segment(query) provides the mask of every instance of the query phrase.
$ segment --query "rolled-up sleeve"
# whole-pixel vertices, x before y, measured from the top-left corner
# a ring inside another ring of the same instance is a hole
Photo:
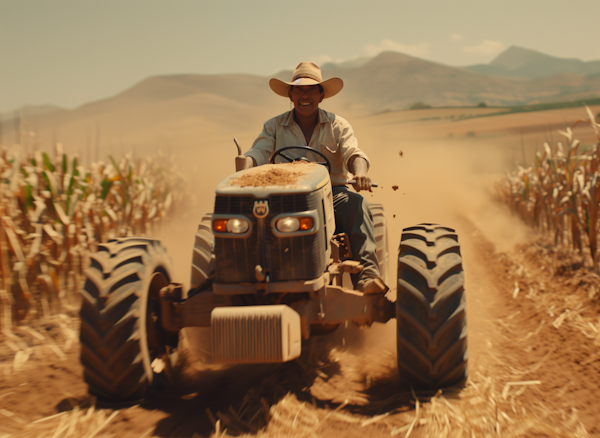
[[[276,128],[275,119],[270,119],[264,125],[261,134],[257,137],[252,146],[244,155],[249,156],[255,159],[257,165],[268,164],[271,154],[273,153],[276,142]]]
[[[349,122],[338,116],[336,116],[334,127],[335,125],[334,131],[339,131],[336,133],[339,140],[340,153],[341,152],[344,165],[350,172],[351,170],[350,166],[355,158],[360,157],[364,159],[367,163],[368,169],[370,168],[370,162],[367,156],[358,146],[358,142],[355,136],[352,128]]]

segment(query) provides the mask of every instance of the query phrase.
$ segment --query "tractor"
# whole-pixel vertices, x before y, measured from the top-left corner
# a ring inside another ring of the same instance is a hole
[[[353,260],[347,235],[336,233],[328,159],[315,163],[305,159],[291,159],[281,151],[274,153],[270,164],[239,171],[227,177],[216,187],[214,210],[202,218],[195,236],[189,291],[173,279],[170,258],[160,241],[144,237],[117,238],[100,245],[91,258],[82,292],[81,323],[81,361],[90,393],[107,402],[134,402],[145,398],[168,385],[177,357],[181,329],[188,327],[210,328],[210,349],[214,364],[233,364],[280,363],[294,360],[301,355],[303,342],[312,337],[334,332],[341,323],[368,326],[397,318],[397,358],[400,383],[409,389],[434,389],[463,384],[468,376],[466,307],[462,261],[458,236],[452,228],[426,223],[404,228],[399,247],[395,302],[390,297],[391,293],[370,295],[355,290],[349,274],[361,272],[362,266]],[[386,217],[382,204],[371,204],[382,280],[389,286],[389,261]],[[282,155],[289,163],[275,163],[276,155]]]

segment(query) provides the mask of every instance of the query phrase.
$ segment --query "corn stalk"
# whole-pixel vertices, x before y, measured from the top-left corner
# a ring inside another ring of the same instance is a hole
[[[526,169],[519,167],[496,184],[495,196],[504,203],[527,224],[541,232],[553,235],[556,243],[570,246],[572,250],[580,253],[587,258],[598,273],[598,244],[600,197],[600,179],[599,175],[600,153],[600,125],[596,122],[592,113],[586,105],[589,120],[579,120],[573,126],[583,122],[590,124],[597,136],[598,144],[585,148],[581,147],[579,140],[573,138],[572,127],[558,132],[567,139],[567,152],[561,141],[552,148],[547,142],[542,153],[536,153],[534,166]]]
[[[100,243],[115,237],[135,235],[146,235],[177,206],[184,194],[184,180],[171,161],[161,156],[156,162],[146,157],[134,160],[127,156],[118,163],[110,156],[110,163],[97,162],[86,168],[80,164],[77,156],[68,156],[58,143],[53,158],[43,151],[37,151],[32,155],[24,154],[20,146],[0,149],[0,268],[1,278],[0,299],[2,323],[5,329],[21,320],[78,308],[79,289],[83,279],[83,273],[89,262],[89,253],[95,251]]]

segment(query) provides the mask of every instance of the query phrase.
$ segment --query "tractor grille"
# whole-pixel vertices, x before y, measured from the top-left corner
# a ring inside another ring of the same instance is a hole
[[[256,229],[257,223],[253,216],[248,216],[253,228],[253,233],[246,238],[227,238],[215,237],[216,278],[219,283],[225,283],[256,282],[255,275],[255,266],[261,263],[260,259],[258,238]]]
[[[238,214],[251,215],[255,198],[251,196],[217,196],[215,200],[215,207],[214,212],[217,214]]]
[[[255,198],[248,196],[217,196],[215,203],[215,214],[243,214],[252,222],[253,232],[246,238],[215,237],[216,281],[220,283],[256,283],[255,266],[260,265],[269,272],[270,281],[305,280],[316,278],[324,272],[326,264],[324,243],[325,239],[324,226],[315,234],[285,238],[276,237],[270,229],[271,220],[277,215],[284,213],[293,213],[312,210],[323,210],[317,192],[306,194],[268,196],[269,213],[265,220],[265,242],[258,242],[258,222],[252,212]],[[265,245],[265,260],[261,261],[260,244]]]
[[[317,209],[319,205],[319,198],[316,191],[309,194],[274,196],[269,197],[270,211],[271,214],[276,215],[282,213],[288,213],[305,211]]]
[[[290,213],[317,209],[319,205],[319,198],[316,192],[307,194],[285,195],[274,195],[267,198],[270,210],[270,215],[276,215],[282,213]],[[215,200],[215,207],[214,212],[217,214],[239,214],[250,215],[252,214],[255,197],[249,196],[217,196]]]
[[[213,309],[211,315],[211,327],[213,351],[213,362],[218,363],[274,363],[287,361],[299,356],[300,352],[300,319],[298,313],[284,305],[267,306],[227,307]]]
[[[268,258],[271,277],[271,281],[282,281],[300,279],[306,280],[316,278],[324,272],[325,268],[325,254],[323,246],[325,230],[322,228],[319,232],[305,236],[298,236],[286,238],[278,238],[270,232],[267,237]]]

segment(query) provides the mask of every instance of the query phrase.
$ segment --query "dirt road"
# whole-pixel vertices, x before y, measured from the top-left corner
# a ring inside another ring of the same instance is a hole
[[[468,284],[469,316],[470,382],[463,391],[453,390],[439,394],[415,394],[420,403],[417,415],[415,395],[397,390],[395,383],[394,322],[362,331],[350,328],[307,345],[300,360],[284,365],[205,370],[197,363],[186,363],[176,388],[167,395],[130,407],[97,406],[94,412],[82,381],[76,341],[68,349],[69,331],[78,329],[76,319],[67,318],[33,326],[34,331],[19,328],[12,339],[2,338],[3,373],[0,377],[0,434],[12,436],[83,436],[92,433],[110,419],[97,436],[209,436],[215,432],[208,410],[232,434],[245,432],[267,436],[387,436],[394,432],[405,437],[412,424],[411,436],[429,436],[437,430],[437,436],[486,436],[500,432],[505,436],[589,436],[600,436],[597,408],[600,404],[600,363],[597,331],[600,323],[593,319],[594,304],[597,318],[597,300],[588,302],[588,308],[578,313],[590,326],[581,331],[576,318],[565,319],[556,329],[557,308],[551,316],[549,303],[538,297],[562,289],[573,293],[572,278],[567,272],[558,280],[540,270],[540,260],[525,250],[498,254],[472,223],[464,221],[460,225]],[[18,367],[13,349],[28,351],[19,342],[33,349],[27,361]],[[33,422],[59,413],[63,414],[45,421]],[[515,297],[515,282],[523,289]]]
[[[461,240],[467,281],[470,377],[467,387],[430,394],[401,391],[396,385],[395,321],[364,330],[348,327],[304,345],[301,359],[282,365],[219,369],[196,362],[192,353],[183,354],[176,384],[168,394],[133,406],[99,406],[87,395],[78,358],[78,323],[74,313],[35,323],[0,335],[0,436],[29,437],[39,436],[202,437],[246,434],[261,436],[345,436],[349,437],[380,436],[495,436],[600,437],[600,331],[599,304],[600,278],[579,267],[577,259],[554,250],[489,201],[483,187],[488,176],[498,171],[485,159],[499,152],[481,147],[398,141],[391,146],[383,134],[363,128],[363,137],[373,146],[367,151],[379,170],[371,172],[381,188],[366,198],[385,205],[390,230],[391,272],[395,274],[395,255],[402,228],[425,220],[457,228]],[[182,225],[169,227],[162,234],[174,259],[179,278],[187,279],[192,243],[181,245],[184,235],[193,236],[195,215],[190,215]],[[210,211],[212,201],[210,192],[196,203],[195,211]],[[205,186],[214,187],[219,177],[215,172]]]

